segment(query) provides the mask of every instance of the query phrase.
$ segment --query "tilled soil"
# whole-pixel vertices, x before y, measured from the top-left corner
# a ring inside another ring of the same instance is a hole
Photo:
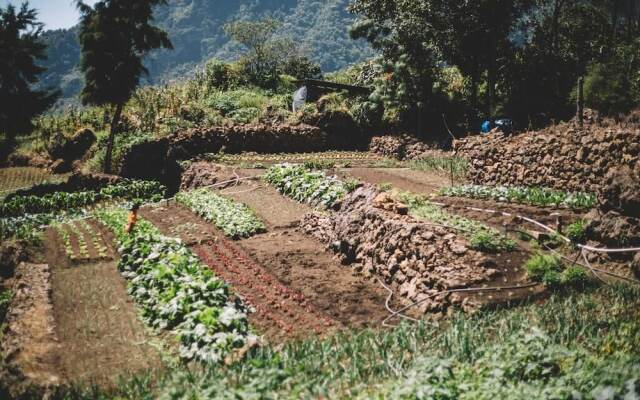
[[[179,237],[240,295],[256,308],[257,312],[250,315],[250,322],[269,340],[279,340],[283,337],[296,337],[313,333],[322,333],[343,327],[377,326],[388,314],[384,306],[387,292],[376,283],[353,275],[350,268],[343,266],[319,243],[293,228],[278,228],[269,232],[236,242],[227,239],[211,225],[180,205],[171,202],[154,209],[143,208],[140,213],[166,234]],[[296,221],[276,218],[266,210],[278,211],[271,201],[261,201],[264,188],[256,190],[255,202],[246,201],[269,225],[288,224]],[[286,208],[289,200],[280,196],[275,204]],[[305,206],[293,202],[295,210]]]
[[[407,168],[352,168],[348,169],[341,169],[339,172],[340,175],[352,177],[368,183],[377,185],[382,184],[390,184],[394,187],[400,190],[423,194],[430,194],[438,192],[442,188],[450,185],[449,179],[443,176],[436,174],[420,171],[411,170]]]
[[[55,240],[44,240],[46,261],[52,266],[52,296],[56,334],[63,350],[60,354],[60,370],[68,381],[85,383],[114,384],[118,376],[126,373],[159,368],[161,364],[161,356],[152,333],[148,331],[138,317],[134,304],[126,289],[126,282],[117,269],[116,259],[109,261],[95,261],[68,264],[68,258],[59,242]],[[109,256],[114,258],[113,235],[105,227],[91,219],[88,223],[93,230],[104,238]],[[50,228],[44,235],[47,239],[58,235]],[[93,256],[98,256],[91,250]]]
[[[346,326],[353,327],[377,327],[389,315],[384,305],[388,292],[377,282],[355,274],[351,267],[342,265],[324,245],[298,229],[300,220],[313,208],[294,201],[278,193],[276,189],[256,182],[246,182],[234,190],[236,194],[227,189],[220,193],[227,196],[243,202],[253,209],[267,224],[270,232],[245,239],[239,242],[244,249],[284,283],[301,292],[317,307]],[[246,170],[239,173],[244,175]]]

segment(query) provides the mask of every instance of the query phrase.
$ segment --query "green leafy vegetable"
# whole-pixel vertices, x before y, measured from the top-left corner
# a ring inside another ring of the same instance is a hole
[[[127,215],[126,210],[97,211],[97,218],[113,231],[117,240],[121,257],[119,268],[123,276],[129,280],[129,292],[140,309],[143,320],[154,328],[171,330],[179,336],[181,344],[180,352],[182,357],[189,360],[193,359],[208,363],[219,363],[232,349],[242,347],[251,336],[247,319],[247,309],[239,299],[233,300],[228,286],[219,278],[178,240],[162,236],[154,226],[145,220],[139,220],[134,230],[129,234],[124,231]]]
[[[322,171],[313,171],[303,165],[283,164],[272,166],[264,176],[264,180],[274,186],[283,194],[292,198],[297,201],[314,205],[321,205],[325,207],[331,207],[341,199],[348,193],[348,186],[343,182],[334,177],[327,177]]]
[[[576,209],[593,208],[596,204],[596,196],[590,193],[580,192],[570,193],[547,188],[540,188],[497,186],[497,187],[474,185],[464,185],[441,189],[441,194],[445,196],[458,197],[467,197],[477,199],[487,199],[504,202],[511,202],[541,206],[552,206]]]
[[[248,237],[257,233],[264,232],[266,228],[264,224],[249,207],[244,204],[222,197],[214,193],[208,189],[204,188],[186,192],[181,192],[177,194],[175,198],[178,202],[183,204],[208,221],[213,223],[228,236],[233,238],[244,237]]]

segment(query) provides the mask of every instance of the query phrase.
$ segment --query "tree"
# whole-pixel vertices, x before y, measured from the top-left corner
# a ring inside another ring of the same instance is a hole
[[[7,150],[13,147],[16,135],[29,132],[32,128],[31,122],[33,117],[43,112],[52,105],[59,93],[45,90],[36,90],[31,86],[38,81],[38,75],[46,70],[37,65],[37,61],[45,59],[45,51],[46,47],[41,41],[42,24],[37,21],[37,11],[29,8],[28,2],[24,2],[18,12],[13,5],[8,5],[6,9],[0,8],[0,105],[0,133],[5,134],[5,143],[2,148]]]
[[[420,131],[422,112],[431,108],[438,96],[433,86],[445,66],[456,66],[470,81],[470,99],[472,114],[476,115],[478,107],[478,88],[484,77],[486,81],[486,102],[487,114],[491,115],[496,108],[494,90],[498,81],[500,67],[512,51],[510,36],[518,20],[529,7],[529,0],[353,0],[350,9],[362,18],[352,29],[352,35],[357,38],[366,38],[374,47],[382,52],[385,62],[392,67],[387,69],[389,82],[397,81],[401,82],[396,93],[407,94],[407,98],[397,100],[413,102],[412,111],[417,113],[417,124]]]
[[[260,86],[270,88],[275,87],[279,74],[284,73],[291,74],[300,79],[320,75],[320,67],[307,59],[302,53],[301,49],[289,38],[276,38],[276,31],[281,27],[281,23],[273,19],[268,19],[256,21],[238,21],[226,24],[223,28],[227,35],[247,48],[248,52],[240,59],[240,63],[244,65],[245,72],[248,76],[249,81]]]
[[[143,64],[143,57],[154,49],[163,48],[173,49],[166,32],[149,24],[153,19],[153,7],[166,4],[166,0],[104,0],[97,2],[93,8],[78,0],[77,6],[81,13],[79,40],[82,54],[80,67],[85,77],[85,86],[81,94],[82,104],[107,105],[114,108],[104,165],[105,172],[111,173],[111,161],[114,143],[123,108],[134,92],[142,75],[148,75],[148,71]]]

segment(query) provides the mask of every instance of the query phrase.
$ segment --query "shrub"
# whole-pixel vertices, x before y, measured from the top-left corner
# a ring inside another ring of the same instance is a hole
[[[230,64],[216,59],[212,59],[205,65],[203,78],[208,92],[213,89],[226,90],[237,85],[240,81],[239,71]]]
[[[482,230],[475,233],[471,236],[470,241],[471,247],[475,249],[483,252],[492,253],[496,253],[504,250],[504,241],[496,237],[496,235],[491,232],[484,230]]]
[[[581,219],[567,226],[565,232],[566,236],[574,243],[584,243],[586,240],[586,221]]]
[[[583,287],[587,285],[591,282],[591,278],[585,269],[581,267],[577,266],[571,266],[566,269],[562,274],[562,283],[569,286],[578,287]]]
[[[525,268],[530,279],[537,281],[542,282],[546,285],[551,286],[560,282],[560,273],[563,268],[562,260],[557,256],[538,253],[532,256],[525,264]]]

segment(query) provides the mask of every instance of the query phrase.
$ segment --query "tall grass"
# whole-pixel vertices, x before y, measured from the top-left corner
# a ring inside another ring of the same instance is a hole
[[[94,398],[99,394],[104,398],[117,395],[138,398],[188,399],[195,398],[450,398],[571,398],[571,393],[589,398],[606,389],[622,398],[633,382],[638,383],[640,368],[640,289],[628,286],[606,286],[580,293],[555,294],[543,304],[531,304],[520,308],[486,311],[473,316],[458,314],[436,325],[403,325],[392,330],[379,332],[370,331],[348,332],[324,339],[314,338],[281,346],[266,346],[253,351],[243,360],[226,367],[201,369],[189,368],[167,371],[155,387],[145,380],[128,380],[115,393],[74,393],[73,398]]]
[[[435,172],[451,175],[456,179],[462,179],[466,177],[468,171],[469,165],[467,160],[463,158],[455,156],[427,156],[417,160],[412,160],[408,162],[409,168],[420,171]]]

